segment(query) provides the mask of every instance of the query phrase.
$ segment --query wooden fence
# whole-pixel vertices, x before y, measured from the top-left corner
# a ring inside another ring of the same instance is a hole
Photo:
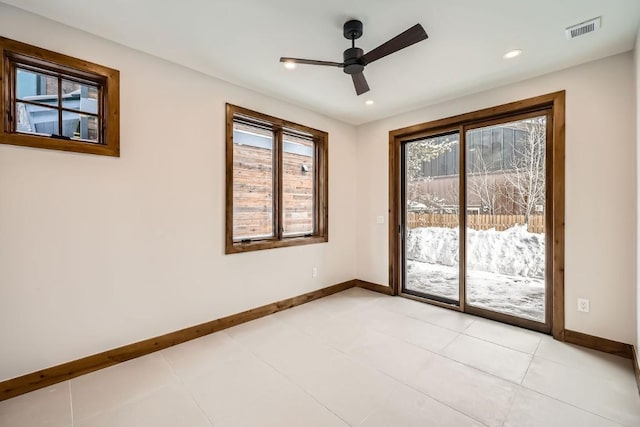
[[[487,230],[493,228],[499,231],[503,231],[517,224],[525,224],[525,219],[524,215],[483,215],[469,214],[467,217],[467,226],[472,229],[479,230]],[[457,227],[459,223],[459,219],[457,214],[433,214],[418,212],[408,212],[407,217],[408,229],[420,227],[443,227],[452,228]],[[533,215],[529,217],[528,231],[534,233],[544,233],[544,215]]]

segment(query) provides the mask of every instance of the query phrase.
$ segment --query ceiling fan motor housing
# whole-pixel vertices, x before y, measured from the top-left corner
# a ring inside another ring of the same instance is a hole
[[[348,74],[356,74],[361,73],[364,69],[365,64],[361,58],[364,53],[362,49],[355,47],[344,50],[344,54],[343,52],[344,66],[343,71]]]
[[[346,39],[353,40],[357,39],[361,37],[363,33],[363,25],[361,21],[357,20],[350,20],[344,24],[343,29],[343,34]]]

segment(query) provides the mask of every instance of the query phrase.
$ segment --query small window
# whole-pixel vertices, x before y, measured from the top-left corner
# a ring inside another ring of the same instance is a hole
[[[328,240],[327,214],[328,204],[327,133],[232,105],[227,104],[227,202],[226,253],[232,253],[324,242]]]
[[[3,118],[0,122],[0,143],[111,156],[119,156],[119,71],[0,37],[0,54],[3,60],[0,70],[0,79],[3,83],[1,100]]]

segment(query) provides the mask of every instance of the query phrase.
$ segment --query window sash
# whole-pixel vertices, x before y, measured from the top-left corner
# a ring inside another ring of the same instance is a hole
[[[103,120],[104,110],[104,92],[102,80],[97,75],[95,79],[82,78],[63,72],[57,72],[49,67],[34,66],[28,61],[23,62],[10,57],[9,62],[11,92],[9,96],[11,115],[9,131],[15,133],[34,136],[50,137],[96,145],[105,145]],[[51,96],[57,97],[57,106],[18,97],[18,70],[24,70],[39,75],[48,76],[57,79],[57,94]],[[34,132],[23,132],[18,129],[18,103],[26,104],[57,110],[57,134],[46,134]],[[95,87],[98,91],[97,100],[97,112],[93,113],[79,109],[74,109],[63,106],[63,80],[72,82],[87,86]],[[82,138],[74,138],[63,136],[64,131],[63,118],[64,112],[97,118],[97,140]]]
[[[318,201],[318,174],[317,161],[318,155],[317,144],[311,135],[290,129],[286,129],[242,115],[234,115],[233,122],[233,132],[235,138],[236,132],[250,134],[252,129],[256,131],[255,136],[262,137],[259,132],[270,133],[273,148],[271,152],[272,162],[272,228],[273,232],[260,234],[253,236],[239,236],[235,234],[236,226],[236,205],[233,206],[234,222],[234,228],[233,242],[243,242],[273,240],[280,240],[299,237],[309,237],[316,234],[318,227],[317,209]],[[311,230],[300,232],[285,232],[285,218],[284,185],[285,181],[284,168],[285,144],[293,143],[285,140],[286,137],[299,139],[311,143],[312,147],[311,161],[313,165],[311,221]],[[234,204],[236,200],[236,187],[234,182]],[[242,125],[247,129],[237,129],[235,125]],[[247,140],[244,145],[252,145]],[[256,147],[262,144],[254,142]],[[234,139],[234,156],[236,143]],[[234,174],[236,166],[234,161]]]

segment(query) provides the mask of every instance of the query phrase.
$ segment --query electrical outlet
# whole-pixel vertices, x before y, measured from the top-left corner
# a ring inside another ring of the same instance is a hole
[[[588,313],[590,309],[590,303],[588,299],[579,298],[578,301],[578,311]]]
[[[384,222],[384,216],[377,216],[377,224],[383,224]]]
[[[312,270],[312,276],[313,278],[317,277],[318,273],[317,267],[313,267]]]

